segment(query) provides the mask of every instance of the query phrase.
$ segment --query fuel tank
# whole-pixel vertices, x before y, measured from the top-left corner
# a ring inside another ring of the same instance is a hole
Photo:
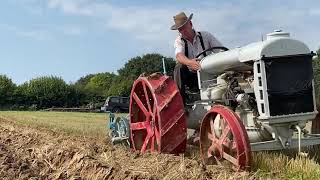
[[[311,53],[309,49],[304,43],[297,40],[290,38],[290,33],[283,32],[278,30],[272,33],[267,34],[266,40],[261,41],[249,44],[245,46],[222,52],[216,53],[211,54],[203,58],[200,62],[201,67],[201,71],[211,74],[217,75],[222,73],[226,71],[245,71],[252,70],[252,65],[254,61],[258,61],[263,57],[273,57],[293,55],[302,54],[306,54]]]

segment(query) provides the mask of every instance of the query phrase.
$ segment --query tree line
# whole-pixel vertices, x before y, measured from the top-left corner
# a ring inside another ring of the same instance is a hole
[[[154,72],[163,72],[162,62],[162,58],[164,58],[166,63],[166,68],[169,75],[173,74],[174,67],[176,63],[174,59],[169,57],[165,57],[160,54],[152,53],[154,54],[147,54],[129,59],[125,65],[117,71],[117,74],[108,72],[87,75],[81,78],[74,83],[68,84],[61,77],[51,76],[45,76],[32,79],[20,85],[16,85],[12,80],[5,75],[0,75],[0,109],[5,110],[35,110],[56,107],[86,107],[89,105],[93,105],[96,107],[100,107],[106,98],[113,95],[118,96],[129,96],[133,82],[143,73],[150,74]],[[320,58],[318,55],[313,61],[315,81],[316,96],[317,102],[320,102]],[[320,55],[320,48],[316,53]]]
[[[35,110],[56,107],[85,107],[93,105],[97,107],[101,106],[105,99],[109,96],[129,96],[133,82],[140,74],[145,73],[149,74],[155,72],[163,72],[162,61],[162,57],[165,60],[168,73],[172,75],[175,64],[175,60],[169,57],[165,57],[159,54],[154,53],[135,57],[130,59],[124,66],[117,71],[117,74],[108,72],[87,75],[81,78],[74,83],[67,84],[61,77],[49,76],[38,77],[30,80],[20,85],[16,85],[12,80],[5,75],[0,75],[0,109],[5,110]]]

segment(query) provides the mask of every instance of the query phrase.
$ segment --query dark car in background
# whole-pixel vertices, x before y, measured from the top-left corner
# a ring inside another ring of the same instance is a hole
[[[101,108],[101,111],[104,112],[110,111],[111,112],[116,113],[123,112],[128,113],[129,109],[129,97],[111,96],[109,96],[106,100],[104,104]]]

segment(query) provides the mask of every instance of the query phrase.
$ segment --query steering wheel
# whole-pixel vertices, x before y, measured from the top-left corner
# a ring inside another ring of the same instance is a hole
[[[228,51],[229,49],[223,46],[215,46],[217,47],[212,47],[205,50],[198,54],[196,57],[197,58],[205,53],[209,51],[212,51],[217,49],[225,51]]]

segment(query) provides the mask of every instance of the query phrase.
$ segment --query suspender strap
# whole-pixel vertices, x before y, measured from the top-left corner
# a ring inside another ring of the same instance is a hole
[[[180,38],[184,41],[185,47],[185,56],[188,57],[188,44],[186,39],[182,38]],[[200,32],[198,32],[200,36],[199,37],[202,49],[203,49],[204,52],[205,48],[202,36]],[[206,54],[206,52],[204,55],[205,58]]]
[[[188,57],[188,44],[186,40],[187,39],[181,38],[184,42],[185,46],[185,56]]]
[[[201,33],[202,32],[198,32],[200,36],[199,35],[200,42],[203,50],[204,52],[205,48],[203,40]],[[206,53],[204,53],[204,57],[206,57]]]

